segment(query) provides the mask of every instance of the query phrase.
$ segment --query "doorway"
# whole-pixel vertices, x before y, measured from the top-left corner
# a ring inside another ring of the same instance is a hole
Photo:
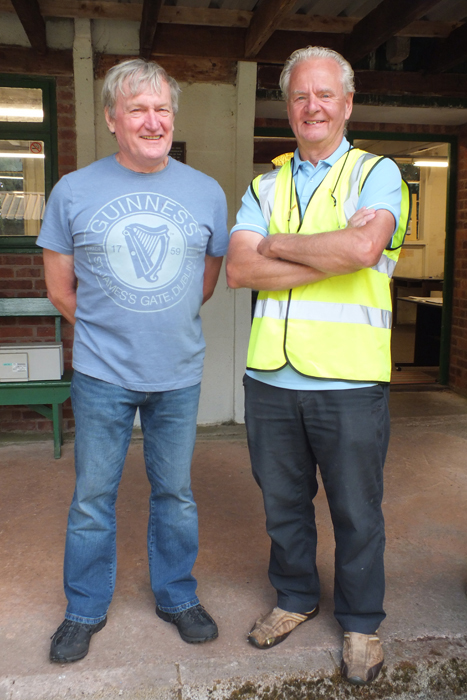
[[[454,223],[451,219],[455,165],[455,138],[438,138],[434,135],[354,133],[349,137],[354,146],[373,153],[393,157],[410,188],[412,208],[411,221],[391,283],[393,304],[392,352],[393,369],[391,385],[447,385],[449,366],[449,351],[454,231]]]

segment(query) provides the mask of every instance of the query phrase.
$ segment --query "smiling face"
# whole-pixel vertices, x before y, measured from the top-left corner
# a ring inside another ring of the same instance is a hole
[[[113,118],[106,109],[105,116],[108,127],[115,134],[119,148],[117,159],[121,165],[136,172],[149,173],[161,170],[167,165],[168,155],[172,145],[174,122],[174,115],[172,106],[170,89],[166,81],[161,81],[161,93],[146,90],[133,97],[128,90],[125,94],[118,93]]]
[[[342,82],[342,69],[332,58],[315,58],[299,63],[293,68],[289,83],[287,108],[290,125],[297,139],[301,160],[310,160],[315,166],[318,161],[331,155],[341,143],[346,121],[350,116],[352,109],[353,93],[344,94]]]

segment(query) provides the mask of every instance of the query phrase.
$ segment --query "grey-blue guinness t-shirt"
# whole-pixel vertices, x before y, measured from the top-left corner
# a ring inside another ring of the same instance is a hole
[[[226,202],[224,193],[216,181],[206,175],[170,158],[164,170],[151,174],[136,173],[121,166],[113,155],[63,177],[55,186],[48,201],[38,242],[41,247],[74,257],[74,269],[78,281],[76,319],[73,353],[73,367],[84,374],[136,391],[165,391],[192,386],[201,380],[205,347],[199,312],[201,307],[205,254],[218,258],[226,253],[228,243]]]

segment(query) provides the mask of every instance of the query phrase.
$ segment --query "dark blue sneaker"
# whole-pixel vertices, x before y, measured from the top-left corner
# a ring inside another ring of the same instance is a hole
[[[199,604],[177,613],[168,613],[163,611],[156,605],[156,615],[167,622],[174,624],[177,628],[182,639],[188,643],[200,643],[212,640],[218,637],[218,629],[216,624],[212,617],[206,611],[201,604]]]
[[[66,619],[59,627],[51,638],[50,661],[62,663],[67,663],[79,660],[85,657],[88,653],[91,636],[102,629],[106,625],[107,617],[99,623],[93,625],[80,623]]]

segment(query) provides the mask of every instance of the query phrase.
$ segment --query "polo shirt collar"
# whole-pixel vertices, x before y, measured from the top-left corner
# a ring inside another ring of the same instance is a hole
[[[296,150],[293,157],[292,170],[293,177],[298,173],[299,169],[303,169],[306,173],[307,170],[315,171],[321,164],[325,164],[330,167],[336,163],[339,158],[347,152],[350,146],[348,141],[344,136],[338,148],[327,158],[319,161],[316,167],[312,165],[310,161],[303,161],[300,156],[298,147]]]

